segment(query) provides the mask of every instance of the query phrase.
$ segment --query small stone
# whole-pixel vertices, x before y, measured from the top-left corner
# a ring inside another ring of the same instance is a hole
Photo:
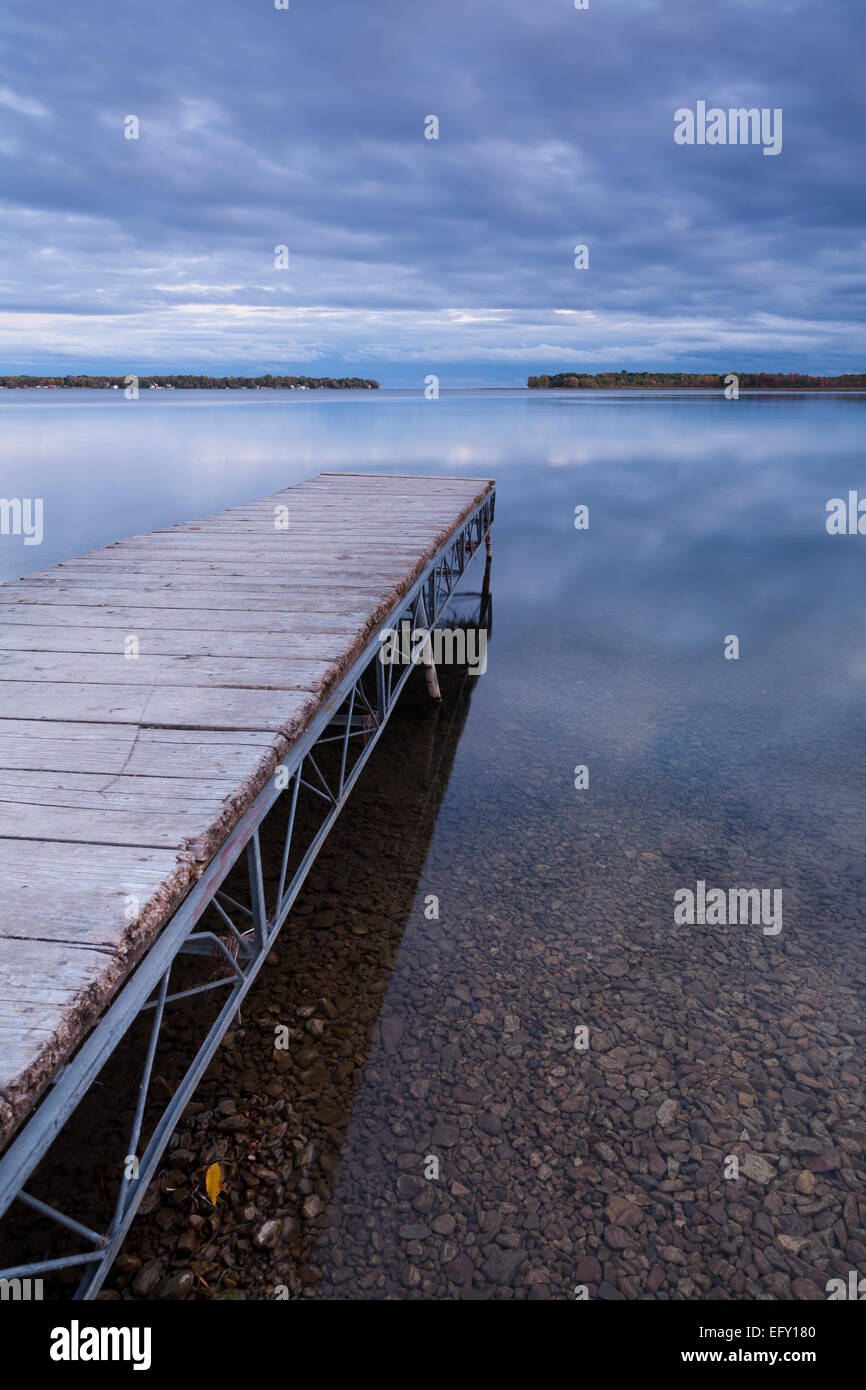
[[[575,1273],[576,1280],[580,1283],[599,1283],[602,1277],[601,1265],[596,1257],[589,1255],[585,1255],[578,1262]]]
[[[785,1301],[790,1301],[791,1297],[791,1289],[790,1278],[788,1274],[779,1270],[775,1270],[770,1277],[770,1288],[776,1298]]]
[[[496,1250],[484,1264],[484,1272],[491,1281],[502,1284],[509,1283],[517,1269],[527,1257],[523,1250],[503,1250]]]
[[[795,1183],[796,1190],[800,1193],[806,1195],[812,1195],[815,1190],[815,1178],[812,1172],[807,1169],[803,1169],[797,1176]]]
[[[424,1240],[430,1233],[429,1228],[425,1225],[421,1223],[410,1223],[400,1227],[398,1233],[400,1239],[408,1241]]]
[[[161,1277],[163,1266],[162,1262],[158,1260],[150,1260],[142,1266],[132,1286],[134,1292],[143,1297],[149,1296]]]
[[[325,1126],[338,1125],[343,1118],[344,1114],[343,1107],[326,1103],[318,1106],[315,1112],[315,1117],[318,1122]]]
[[[667,1128],[672,1124],[676,1115],[678,1107],[678,1103],[672,1099],[666,1099],[661,1103],[656,1112],[656,1117],[657,1121],[662,1128]]]
[[[477,1122],[481,1130],[486,1134],[492,1136],[496,1136],[500,1134],[502,1130],[502,1121],[500,1117],[491,1113],[482,1113],[478,1118]]]
[[[322,1204],[318,1194],[314,1193],[306,1197],[302,1205],[302,1214],[306,1220],[313,1220],[319,1215],[322,1209]]]
[[[740,1173],[762,1183],[769,1182],[775,1178],[775,1171],[769,1163],[758,1155],[748,1154],[740,1160]]]
[[[505,1248],[516,1250],[520,1248],[521,1238],[520,1234],[516,1231],[509,1230],[503,1231],[496,1236],[497,1244]]]
[[[604,1230],[604,1240],[609,1249],[614,1250],[623,1250],[629,1245],[629,1239],[627,1234],[622,1228],[615,1225],[607,1225]]]
[[[390,1015],[381,1022],[381,1037],[387,1049],[392,1050],[396,1048],[402,1036],[404,1028],[404,1019],[399,1015]]]
[[[820,1154],[810,1160],[810,1167],[813,1172],[818,1173],[828,1172],[843,1166],[841,1159],[837,1151],[831,1148],[825,1150]]]
[[[446,1266],[446,1273],[451,1281],[462,1286],[471,1285],[473,1274],[473,1265],[467,1255],[461,1253],[449,1262]]]
[[[779,1245],[788,1252],[796,1255],[806,1242],[804,1237],[793,1236],[785,1233],[780,1233],[777,1238]]]
[[[282,1228],[281,1220],[272,1219],[263,1223],[253,1237],[253,1244],[260,1249],[272,1249],[276,1247],[280,1239]]]
[[[452,1148],[459,1142],[459,1129],[454,1125],[442,1122],[436,1125],[432,1132],[432,1142],[434,1146],[439,1146],[445,1148]]]
[[[503,1220],[501,1213],[497,1210],[493,1209],[483,1209],[479,1215],[479,1226],[481,1230],[490,1234],[495,1235],[500,1230]]]
[[[453,1234],[456,1225],[454,1217],[449,1214],[443,1214],[434,1219],[432,1223],[432,1228],[435,1233],[442,1236],[449,1236]]]
[[[241,1115],[228,1115],[218,1123],[217,1128],[224,1133],[238,1133],[246,1131],[250,1128],[250,1123],[248,1119]]]
[[[163,1300],[178,1300],[185,1299],[193,1290],[195,1283],[195,1276],[191,1270],[183,1270],[164,1279],[159,1285],[156,1291],[157,1298]]]
[[[643,1219],[643,1214],[640,1208],[633,1201],[613,1193],[609,1200],[607,1211],[609,1219],[613,1224],[623,1226],[633,1226],[639,1224]]]
[[[798,1278],[793,1281],[792,1288],[793,1293],[796,1299],[807,1301],[817,1301],[826,1299],[826,1293],[822,1291],[810,1280],[806,1278]]]

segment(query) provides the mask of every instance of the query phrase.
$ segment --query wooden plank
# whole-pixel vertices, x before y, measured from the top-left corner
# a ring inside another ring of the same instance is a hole
[[[142,608],[155,611],[179,608],[215,613],[230,610],[237,612],[297,614],[336,617],[361,625],[369,615],[371,606],[379,606],[386,597],[379,591],[369,595],[357,590],[319,588],[314,591],[300,589],[284,592],[277,588],[268,596],[241,592],[224,593],[215,587],[180,584],[174,587],[145,591],[137,587],[86,588],[73,586],[51,587],[18,581],[14,593],[0,585],[0,604],[6,621],[6,610],[33,604]]]
[[[0,681],[59,681],[84,685],[117,684],[129,685],[237,688],[256,690],[301,690],[312,692],[322,689],[334,662],[294,659],[166,656],[154,655],[145,650],[134,658],[127,658],[119,647],[115,654],[89,653],[0,652]]]
[[[431,484],[435,487],[444,487],[453,481],[460,484],[477,483],[489,488],[495,481],[489,478],[471,478],[463,475],[455,476],[430,476],[415,474],[401,474],[373,475],[365,473],[324,471],[310,481],[311,486],[319,485],[320,480],[329,479],[341,480],[356,479],[366,484],[374,478],[398,479],[403,482]]]
[[[4,895],[3,939],[50,940],[117,952],[130,928],[133,899],[144,905],[174,869],[174,851],[43,841],[40,857],[35,858],[32,843],[18,839],[0,839],[0,876]],[[63,912],[45,912],[45,893],[63,903]]]
[[[7,771],[76,772],[116,775],[124,773],[145,777],[197,778],[206,775],[239,783],[246,779],[273,744],[269,732],[241,730],[228,733],[214,730],[146,729],[136,725],[114,725],[31,720],[0,720],[0,766]]]
[[[40,840],[168,848],[197,841],[218,818],[231,809],[237,785],[229,781],[197,779],[193,786],[181,779],[121,774],[107,777],[88,774],[4,771],[0,776],[0,836],[12,840]]]
[[[312,553],[300,562],[293,556],[270,558],[263,553],[252,562],[246,550],[244,561],[218,557],[216,546],[213,555],[201,558],[186,553],[170,557],[158,552],[141,552],[155,558],[140,559],[129,553],[124,557],[85,559],[79,562],[65,564],[52,574],[51,583],[64,580],[69,576],[79,579],[84,575],[91,581],[111,580],[115,575],[163,576],[168,564],[173,567],[178,578],[198,583],[215,580],[220,582],[235,581],[243,584],[267,582],[283,585],[304,582],[308,576],[316,580],[330,576],[332,583],[335,560]],[[341,575],[345,580],[355,582],[360,579],[377,584],[392,583],[414,558],[406,554],[401,567],[353,563],[351,557],[336,557],[340,562]],[[28,575],[28,582],[41,582],[43,573]]]
[[[283,608],[259,613],[241,610],[234,614],[221,612],[218,619],[211,609],[129,607],[99,603],[93,606],[67,605],[60,614],[55,603],[47,603],[41,598],[31,602],[6,605],[0,612],[0,632],[20,624],[28,628],[57,625],[59,620],[81,627],[120,626],[128,633],[136,625],[136,630],[151,629],[168,632],[192,630],[201,633],[266,633],[281,643],[284,637],[302,638],[306,633],[327,633],[348,638],[356,634],[363,616],[350,614],[316,614],[308,612],[291,612]]]
[[[200,535],[171,535],[154,538],[153,545],[142,542],[124,542],[66,561],[55,567],[58,574],[72,568],[135,561],[140,564],[166,559],[186,559],[204,564],[257,566],[260,562],[283,565],[312,561],[333,564],[336,559],[351,565],[370,567],[371,557],[364,555],[355,543],[358,538],[354,533],[348,543],[331,538],[325,543],[321,539],[293,533],[277,538],[261,533],[248,535],[233,528]],[[400,545],[391,544],[380,538],[374,559],[388,570],[417,557],[417,548],[401,539]]]
[[[24,841],[57,841],[94,845],[121,845],[174,850],[183,843],[199,841],[217,817],[222,807],[220,800],[193,803],[182,809],[169,805],[140,807],[119,805],[117,798],[104,797],[97,807],[76,806],[74,794],[56,794],[48,805],[6,800],[5,791],[0,791],[0,837]]]
[[[78,570],[69,565],[62,571],[27,576],[26,585],[69,591],[76,587],[89,588],[105,583],[115,589],[129,586],[140,592],[157,595],[168,589],[207,593],[254,595],[277,598],[284,592],[312,592],[320,589],[332,594],[337,586],[340,593],[360,593],[371,600],[395,584],[396,571],[377,576],[369,571],[357,571],[355,575],[341,571],[339,586],[334,585],[333,566],[320,562],[289,566],[285,573],[269,574],[263,564],[261,572],[235,575],[215,570],[212,575],[203,570],[190,572],[182,561],[166,561],[160,570],[151,573],[139,570],[133,565],[114,566],[107,572],[97,566]]]
[[[164,804],[179,805],[196,804],[200,799],[215,804],[231,796],[236,783],[226,778],[195,779],[193,783],[184,779],[153,775],[84,773],[67,771],[24,771],[4,768],[0,773],[0,799],[7,802],[18,800],[35,804],[67,803],[92,806],[133,805],[158,809]]]
[[[154,534],[154,545],[168,549],[208,550],[222,538],[238,551],[243,540],[254,541],[279,553],[291,552],[295,548],[330,556],[374,538],[384,554],[414,551],[415,542],[424,543],[440,531],[449,529],[450,512],[437,510],[426,515],[423,524],[402,523],[387,513],[348,526],[327,522],[327,533],[321,533],[322,518],[317,516],[315,526],[302,518],[290,517],[288,528],[282,532],[262,522],[250,522],[242,526],[232,522],[214,522],[195,531],[173,530]],[[151,549],[147,537],[141,536],[116,543],[105,550],[124,554],[136,551],[143,552]],[[399,541],[390,541],[384,533],[385,525],[401,525]],[[346,507],[363,505],[362,498],[346,502]]]
[[[25,624],[2,623],[0,627],[0,652],[67,652],[123,654],[125,641],[131,635],[130,625],[100,628],[93,625],[40,625],[37,629]],[[182,628],[168,630],[144,628],[139,624],[138,638],[142,655],[163,656],[250,658],[260,662],[262,653],[262,636],[244,631],[215,631],[207,634]],[[346,634],[312,632],[308,636],[282,633],[275,645],[281,658],[297,657],[303,661],[314,651],[318,660],[334,662],[345,650]]]
[[[308,692],[188,687],[168,687],[161,689],[113,684],[77,684],[44,680],[0,682],[0,718],[56,719],[61,710],[67,721],[101,722],[190,729],[262,729],[296,737],[319,704]]]
[[[82,945],[73,946],[49,940],[0,939],[0,991],[5,997],[0,1005],[0,1097],[5,1103],[0,1111],[0,1133],[13,1129],[71,1052],[75,1043],[111,996],[124,976],[126,966],[121,957]],[[33,982],[46,979],[62,982],[63,998],[34,1000]]]

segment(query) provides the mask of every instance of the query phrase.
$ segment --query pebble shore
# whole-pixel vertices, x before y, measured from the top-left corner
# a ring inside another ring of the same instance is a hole
[[[102,1297],[145,1299],[825,1299],[828,1279],[866,1271],[863,964],[838,929],[854,909],[843,891],[804,929],[808,899],[791,894],[790,925],[772,942],[755,928],[673,931],[667,904],[699,859],[706,828],[698,812],[671,837],[669,807],[655,789],[583,821],[556,811],[542,744],[524,727],[511,729],[523,767],[520,833],[504,835],[501,803],[508,789],[482,757],[483,730],[469,725],[452,769],[462,718],[456,677],[448,678],[444,711],[434,714],[417,688],[408,694],[321,855],[242,1013],[196,1092],[106,1285]],[[218,1161],[225,1181],[215,1209],[204,1194],[204,1171]],[[727,867],[735,883],[746,830],[732,828]],[[413,776],[394,778],[423,745],[427,765]],[[280,1024],[291,1030],[288,1050],[273,1046]],[[577,1049],[575,1029],[586,1026],[588,1047]],[[439,919],[428,917],[430,894],[439,897]],[[740,1176],[725,1177],[734,1156]]]

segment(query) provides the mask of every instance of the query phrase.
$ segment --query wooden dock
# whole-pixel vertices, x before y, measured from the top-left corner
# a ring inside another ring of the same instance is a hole
[[[156,938],[348,670],[438,551],[492,490],[492,482],[475,479],[324,474],[274,495],[206,518],[122,541],[0,588],[0,867],[4,903],[0,921],[0,1147],[14,1134]]]

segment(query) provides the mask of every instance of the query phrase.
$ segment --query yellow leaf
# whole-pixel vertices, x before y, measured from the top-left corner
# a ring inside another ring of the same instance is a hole
[[[222,1177],[219,1163],[212,1163],[207,1170],[205,1180],[206,1191],[212,1205],[216,1205],[217,1198],[222,1188]]]

